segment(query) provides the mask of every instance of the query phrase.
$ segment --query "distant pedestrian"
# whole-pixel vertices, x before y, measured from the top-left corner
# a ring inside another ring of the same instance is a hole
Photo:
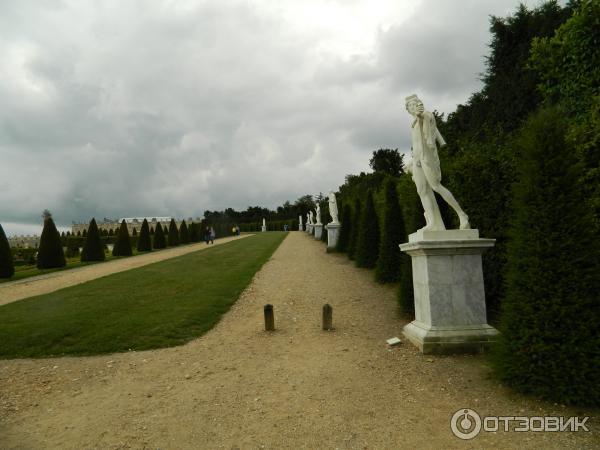
[[[236,226],[236,233],[238,237],[241,233],[240,232],[240,227],[238,226]]]
[[[211,234],[211,230],[210,227],[207,226],[205,230],[204,231],[204,239],[207,245],[209,244]]]
[[[210,227],[210,238],[211,244],[214,244],[214,239],[216,238],[216,234],[214,228],[212,227]]]
[[[236,235],[237,228],[235,227],[237,226],[234,226],[231,231],[232,231],[232,235]]]

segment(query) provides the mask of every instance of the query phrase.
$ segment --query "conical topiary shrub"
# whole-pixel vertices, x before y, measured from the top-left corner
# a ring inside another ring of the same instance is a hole
[[[397,193],[397,187],[396,180],[392,178],[388,178],[384,185],[384,194],[385,198],[384,213],[380,246],[378,259],[375,273],[375,277],[378,282],[385,283],[396,282],[400,280],[401,260],[401,253],[399,247],[401,243],[405,242],[406,234],[404,223]]]
[[[105,260],[104,244],[101,240],[99,230],[95,218],[92,218],[89,225],[86,235],[87,235],[86,240],[81,253],[81,261],[85,262],[88,261],[101,261]]]
[[[354,209],[351,222],[352,223],[350,237],[347,248],[347,254],[350,259],[354,259],[360,230],[361,210],[361,204],[360,199],[357,198],[354,203]]]
[[[188,244],[190,241],[190,237],[188,228],[186,223],[184,219],[180,225],[179,234],[179,242],[182,244]]]
[[[44,221],[44,225],[39,244],[37,264],[38,269],[43,269],[63,267],[66,265],[66,261],[59,233],[51,216],[47,216]]]
[[[145,218],[142,224],[138,241],[137,248],[138,252],[142,252],[151,251],[152,249],[151,236],[150,237],[149,224]]]
[[[189,227],[190,241],[191,242],[195,243],[200,241],[199,223],[192,222]]]
[[[176,223],[174,219],[171,219],[171,221],[169,225],[168,236],[168,246],[178,246],[179,244],[179,231],[178,231]]]
[[[501,334],[492,359],[497,373],[502,380],[521,391],[565,404],[600,406],[600,243],[594,218],[581,183],[582,164],[566,136],[569,122],[560,109],[542,109],[527,121],[516,141],[517,155],[517,181],[513,186],[513,211],[507,249],[506,292],[502,302]]]
[[[116,241],[113,247],[112,254],[114,256],[132,256],[132,251],[127,224],[124,219],[121,223],[118,233]]]
[[[9,243],[1,224],[0,225],[0,278],[11,278],[14,274],[14,263]]]
[[[375,209],[372,192],[368,192],[364,210],[362,211],[355,256],[356,267],[373,268],[376,266],[379,253],[380,236],[379,223],[378,217]]]
[[[157,223],[154,235],[153,246],[154,249],[162,249],[166,248],[166,241],[163,229],[160,223]]]

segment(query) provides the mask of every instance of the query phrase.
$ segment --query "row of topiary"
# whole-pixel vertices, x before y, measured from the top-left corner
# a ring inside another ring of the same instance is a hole
[[[37,259],[36,264],[38,269],[60,268],[66,266],[66,257],[72,258],[78,256],[82,262],[101,261],[105,260],[107,245],[98,228],[96,221],[92,219],[85,233],[85,238],[73,236],[61,237],[50,214],[44,217],[44,224],[37,253]],[[167,231],[159,223],[151,236],[148,221],[144,219],[138,236],[134,239],[138,252],[147,252],[153,249],[160,249],[200,241],[203,233],[202,225],[198,223],[193,223],[188,227],[184,219],[178,229],[173,218],[170,223]],[[14,274],[14,262],[11,250],[2,226],[0,224],[0,278],[11,278]],[[129,234],[126,222],[122,221],[116,236],[112,250],[112,256],[129,256],[133,255],[132,244],[132,239]]]

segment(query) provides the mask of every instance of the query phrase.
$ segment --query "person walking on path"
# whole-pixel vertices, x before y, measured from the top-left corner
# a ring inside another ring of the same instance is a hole
[[[204,239],[207,245],[209,244],[209,242],[211,235],[211,231],[210,227],[207,226],[205,230],[204,231]]]
[[[210,227],[210,238],[211,244],[214,244],[214,239],[216,238],[216,234],[214,228],[212,227]]]

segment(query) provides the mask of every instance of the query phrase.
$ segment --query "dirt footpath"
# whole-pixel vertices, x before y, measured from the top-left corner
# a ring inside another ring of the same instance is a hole
[[[273,449],[520,448],[599,448],[598,421],[591,418],[587,423],[591,433],[523,433],[511,432],[483,433],[471,441],[461,441],[450,432],[450,417],[460,408],[471,408],[483,415],[537,416],[548,415],[590,415],[590,411],[571,409],[526,398],[505,389],[492,379],[484,356],[429,357],[421,355],[408,342],[389,349],[384,340],[400,334],[403,323],[396,315],[395,287],[374,284],[372,271],[358,269],[343,255],[325,253],[325,245],[298,231],[289,235],[228,314],[212,331],[184,346],[168,349],[84,358],[0,361],[0,449],[247,449],[264,448]],[[267,302],[274,304],[277,332],[263,332],[262,308]],[[332,304],[335,331],[325,333],[320,327],[322,304]]]
[[[250,235],[242,235],[238,236],[222,238],[207,246],[205,242],[178,247],[169,248],[164,250],[137,255],[133,257],[118,259],[96,264],[60,271],[0,284],[0,306],[9,303],[25,298],[50,292],[67,287],[79,284],[114,273],[131,269],[179,256],[206,248],[215,245],[219,245],[237,239],[243,238]]]

